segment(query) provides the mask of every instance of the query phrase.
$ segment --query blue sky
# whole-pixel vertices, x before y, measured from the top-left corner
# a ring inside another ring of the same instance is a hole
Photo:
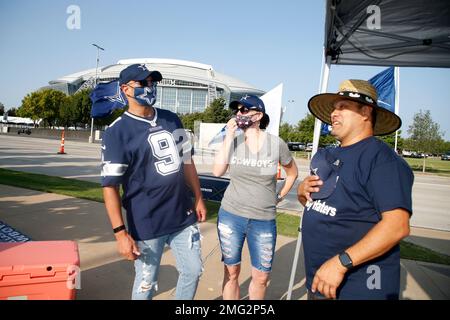
[[[189,60],[212,65],[215,70],[240,79],[261,89],[268,91],[280,83],[284,84],[283,104],[288,108],[283,120],[293,124],[306,115],[308,99],[318,92],[320,77],[324,31],[324,0],[311,1],[287,0],[274,1],[260,0],[235,1],[179,0],[152,1],[78,0],[18,0],[12,1],[0,0],[0,100],[7,108],[20,106],[22,98],[28,93],[45,85],[52,80],[71,73],[95,67],[96,49],[90,44],[97,43],[106,49],[100,56],[100,65],[109,65],[126,58],[167,58]],[[414,114],[420,110],[430,110],[433,118],[445,133],[445,139],[450,141],[450,69],[428,68],[400,68],[400,115],[403,121],[402,129],[404,137]],[[329,88],[330,93],[336,91],[341,80],[349,78],[369,79],[384,68],[360,66],[340,66],[332,65]],[[81,29],[71,31],[65,26],[69,15],[66,11],[69,5],[78,5],[81,11]]]

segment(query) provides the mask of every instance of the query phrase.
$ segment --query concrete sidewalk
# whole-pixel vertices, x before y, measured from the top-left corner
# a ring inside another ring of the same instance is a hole
[[[134,276],[133,263],[121,259],[116,250],[115,240],[103,204],[91,201],[59,195],[0,185],[0,219],[14,228],[36,240],[74,240],[78,242],[81,261],[81,288],[78,292],[77,299],[129,299]],[[405,260],[401,260],[401,299],[450,299],[450,267],[441,265]],[[199,284],[196,299],[221,299],[221,289],[223,270],[215,223],[202,223],[200,226],[203,237],[202,244],[202,253],[205,269]],[[286,299],[293,258],[297,239],[278,235],[276,253],[270,284],[268,288],[266,298],[271,300]],[[159,278],[159,289],[154,299],[173,299],[177,276],[174,258],[170,251],[166,249],[162,259]],[[449,249],[450,233],[425,229],[413,229],[411,238],[413,242],[447,254]],[[301,251],[291,299],[305,299],[306,295],[303,256]],[[246,246],[243,252],[241,283],[241,295],[246,299],[250,280],[250,263]]]

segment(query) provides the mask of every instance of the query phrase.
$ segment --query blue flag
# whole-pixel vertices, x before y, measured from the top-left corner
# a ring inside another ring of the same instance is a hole
[[[394,71],[394,67],[390,67],[374,76],[368,81],[376,88],[378,95],[378,100],[377,102],[379,106],[389,110],[390,111],[395,113],[395,88]]]
[[[322,123],[321,126],[321,135],[327,135],[331,133],[331,130],[332,126],[326,123]]]
[[[100,118],[105,117],[111,114],[113,110],[125,107],[127,105],[127,101],[126,97],[121,90],[117,80],[106,83],[99,83],[95,88],[90,95],[90,98],[92,102],[91,115],[94,118]]]
[[[226,133],[226,126],[224,126],[219,133],[216,134],[211,140],[208,144],[208,147],[212,147],[210,146],[217,143],[222,143],[224,141]]]
[[[226,126],[224,126],[221,130],[221,131],[216,134],[211,140],[208,144],[208,147],[211,147],[211,145],[219,143],[223,143],[224,140],[226,135]],[[235,136],[242,134],[244,132],[240,129],[238,127],[235,133]]]

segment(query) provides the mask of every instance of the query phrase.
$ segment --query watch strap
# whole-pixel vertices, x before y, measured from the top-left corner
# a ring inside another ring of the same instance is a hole
[[[113,232],[116,233],[120,232],[121,231],[126,229],[125,225],[120,225],[122,226],[119,226],[115,228],[113,228]]]

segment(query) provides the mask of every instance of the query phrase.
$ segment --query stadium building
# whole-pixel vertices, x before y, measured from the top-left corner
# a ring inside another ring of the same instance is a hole
[[[262,96],[265,92],[254,87],[235,78],[216,72],[211,65],[181,60],[147,58],[149,59],[131,59],[119,60],[116,64],[98,68],[98,82],[108,82],[118,79],[120,72],[129,65],[139,63],[145,64],[149,70],[157,70],[162,73],[163,79],[158,87],[158,91],[156,107],[169,110],[176,113],[183,114],[197,112],[201,112],[215,99],[219,97],[224,97],[228,104],[231,101],[240,99],[243,95],[250,94]],[[96,73],[95,68],[68,75],[56,80],[50,81],[49,86],[44,87],[58,90],[70,95],[87,88],[92,88],[95,83]]]

